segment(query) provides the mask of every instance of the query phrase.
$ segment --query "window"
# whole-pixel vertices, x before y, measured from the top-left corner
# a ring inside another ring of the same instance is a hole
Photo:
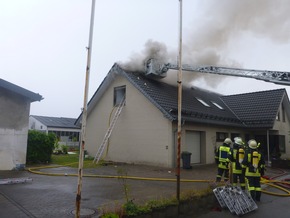
[[[285,110],[283,104],[282,107],[282,120],[284,123],[286,119],[285,114]]]
[[[120,104],[125,97],[126,95],[126,88],[125,86],[121,86],[119,87],[115,87],[114,90],[114,106],[116,106]]]
[[[213,101],[211,101],[212,103],[213,104],[218,108],[222,110],[224,110],[224,108],[217,103]]]
[[[31,126],[31,129],[35,129],[35,122],[33,122]]]
[[[208,104],[203,100],[197,97],[196,98],[197,100],[205,106],[208,107],[210,107],[210,105]]]
[[[216,132],[216,141],[218,142],[222,142],[228,137],[228,133],[222,132]]]
[[[279,150],[281,153],[285,153],[286,151],[285,140],[285,136],[283,135],[279,135]]]
[[[276,120],[279,121],[280,121],[280,110],[279,110],[276,116]]]

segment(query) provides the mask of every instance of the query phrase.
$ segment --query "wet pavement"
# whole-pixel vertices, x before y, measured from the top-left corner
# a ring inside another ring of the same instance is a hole
[[[126,200],[125,187],[129,187],[128,198],[137,203],[144,203],[149,200],[158,199],[176,196],[176,178],[174,169],[137,165],[117,164],[112,164],[92,169],[85,169],[82,185],[81,213],[82,217],[98,217],[99,210],[118,209]],[[17,218],[34,217],[38,218],[55,217],[74,217],[75,211],[75,203],[77,187],[77,169],[68,167],[60,167],[56,168],[48,168],[39,170],[45,175],[34,174],[27,171],[0,171],[0,179],[13,178],[21,178],[28,177],[33,179],[25,183],[4,185],[0,185],[0,217],[9,218]],[[216,170],[216,165],[202,165],[195,166],[191,169],[181,169],[181,179],[186,179],[195,180],[195,182],[181,182],[181,192],[188,190],[199,190],[207,188],[209,184],[208,181],[215,180]],[[272,217],[276,212],[280,211],[279,217],[289,217],[289,213],[290,197],[280,197],[263,194],[258,210],[244,216],[267,217]],[[233,217],[226,209],[221,212],[215,211],[206,211],[200,218],[215,217]],[[283,171],[272,169],[268,169],[266,173],[270,177],[278,175]],[[113,176],[128,176],[132,178],[121,180]],[[158,181],[159,178],[164,178],[168,181]]]

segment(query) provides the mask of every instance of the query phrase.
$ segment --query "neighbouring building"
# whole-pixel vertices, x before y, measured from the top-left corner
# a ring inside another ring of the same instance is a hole
[[[35,93],[16,85],[2,79],[0,79],[0,170],[24,169],[26,162],[27,143],[28,129],[30,108],[30,104],[35,101],[40,101],[43,99],[41,95]]]
[[[42,116],[30,115],[29,120],[29,129],[41,131],[47,133],[53,133],[57,136],[58,142],[59,144],[66,145],[70,147],[78,148],[79,146],[80,128],[74,124],[76,120],[75,118],[56,117]]]
[[[125,104],[113,130],[102,156],[103,159],[118,162],[134,163],[170,167],[174,167],[176,162],[177,146],[177,132],[178,98],[177,87],[152,78],[146,77],[143,73],[126,71],[117,64],[115,64],[105,78],[88,103],[88,112],[86,126],[86,149],[90,156],[95,156],[113,118],[116,108],[124,97]],[[261,143],[261,148],[266,155],[266,159],[270,160],[270,156],[280,152],[283,157],[290,157],[290,127],[289,123],[290,115],[290,107],[288,95],[285,89],[272,90],[226,96],[195,87],[183,87],[182,102],[182,132],[181,151],[191,152],[191,164],[209,164],[214,163],[214,147],[221,145],[226,137],[232,138],[239,136],[246,142],[250,139],[254,138]],[[81,114],[76,122],[79,126],[82,119]]]

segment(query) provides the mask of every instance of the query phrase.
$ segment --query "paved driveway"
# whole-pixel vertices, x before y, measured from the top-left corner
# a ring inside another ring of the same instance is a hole
[[[53,176],[33,174],[26,171],[0,171],[0,179],[7,178],[19,178],[30,177],[34,181],[18,184],[0,185],[0,205],[1,217],[20,217],[18,218],[27,217],[73,217],[75,210],[75,204],[77,185],[77,176],[68,176],[77,173],[77,169],[73,169],[68,167],[61,167],[59,168],[52,168],[42,169],[41,172],[46,173],[55,173],[61,176]],[[174,171],[171,169],[143,166],[129,165],[109,165],[93,169],[85,170],[84,175],[99,175],[114,176],[122,175],[135,176],[143,178],[162,178],[173,179],[173,182],[169,182],[149,180],[122,180],[114,178],[97,178],[83,177],[81,211],[84,214],[91,214],[99,208],[116,207],[126,201],[125,200],[124,186],[129,187],[129,198],[141,203],[151,199],[159,199],[163,197],[176,196],[176,177]],[[215,173],[215,166],[210,166],[203,166],[190,170],[181,170],[182,178],[192,178],[201,179],[201,174],[205,180],[214,179]],[[181,191],[195,188],[199,189],[208,187],[208,183],[201,183],[181,183]]]
[[[74,217],[76,192],[77,188],[77,177],[69,175],[76,174],[77,170],[67,167],[62,167],[58,168],[51,168],[40,170],[44,173],[56,173],[60,176],[53,176],[33,174],[26,171],[0,171],[0,179],[18,177],[18,178],[29,177],[34,181],[21,184],[0,185],[0,209],[1,213],[0,217],[9,218],[16,218],[35,217],[39,218],[54,217]],[[97,217],[97,209],[113,208],[125,202],[124,185],[129,187],[128,196],[136,202],[145,202],[149,200],[176,195],[176,177],[173,169],[133,165],[109,165],[93,169],[85,170],[84,175],[105,175],[109,176],[122,175],[134,176],[144,178],[160,178],[173,179],[173,181],[137,180],[123,180],[111,178],[83,177],[81,212],[82,215],[91,215],[91,217]],[[199,182],[189,183],[181,183],[181,191],[196,189],[202,189],[208,187],[208,182],[200,182],[200,180],[206,181],[215,179],[216,169],[215,165],[197,166],[189,170],[181,170],[181,179],[188,179],[199,180]],[[264,197],[263,194],[261,203],[257,212],[251,213],[257,217],[271,217],[279,211],[281,212],[278,217],[286,217],[289,210],[290,198],[277,197],[268,195]],[[212,217],[231,217],[234,216],[226,211],[218,212],[209,211],[201,218]],[[271,174],[280,173],[272,170]]]

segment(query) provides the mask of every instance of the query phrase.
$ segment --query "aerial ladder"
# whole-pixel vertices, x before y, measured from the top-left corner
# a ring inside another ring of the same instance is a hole
[[[106,133],[100,146],[99,147],[97,152],[93,161],[93,163],[98,163],[102,155],[105,148],[110,137],[114,127],[118,119],[125,104],[125,97],[124,97],[118,106],[111,123],[110,124],[108,129]]]
[[[253,78],[255,79],[282,85],[290,85],[290,72],[276,71],[261,70],[247,69],[236,68],[226,67],[221,67],[209,65],[203,66],[193,66],[186,64],[182,65],[182,70],[200,73],[206,73],[222,75],[231,76],[243,77],[248,78]],[[146,61],[145,66],[145,75],[151,77],[157,77],[162,78],[166,77],[167,71],[170,69],[174,70],[178,70],[179,68],[177,64],[165,63],[160,62],[156,59],[151,58]]]
[[[245,69],[226,67],[221,67],[209,65],[203,66],[193,66],[185,64],[186,65],[182,65],[182,70],[187,71],[201,73],[207,73],[221,75],[243,77],[248,78],[252,78],[281,85],[290,85],[290,72],[276,71]],[[253,200],[248,192],[246,192],[239,187],[234,187],[230,185],[226,185],[213,189],[214,194],[222,208],[228,208],[230,212],[239,216],[243,215],[252,211],[256,210],[258,207],[254,200]],[[179,66],[176,64],[167,63],[163,63],[157,59],[149,58],[145,63],[145,74],[147,77],[162,78],[166,77],[168,70],[179,70]]]

